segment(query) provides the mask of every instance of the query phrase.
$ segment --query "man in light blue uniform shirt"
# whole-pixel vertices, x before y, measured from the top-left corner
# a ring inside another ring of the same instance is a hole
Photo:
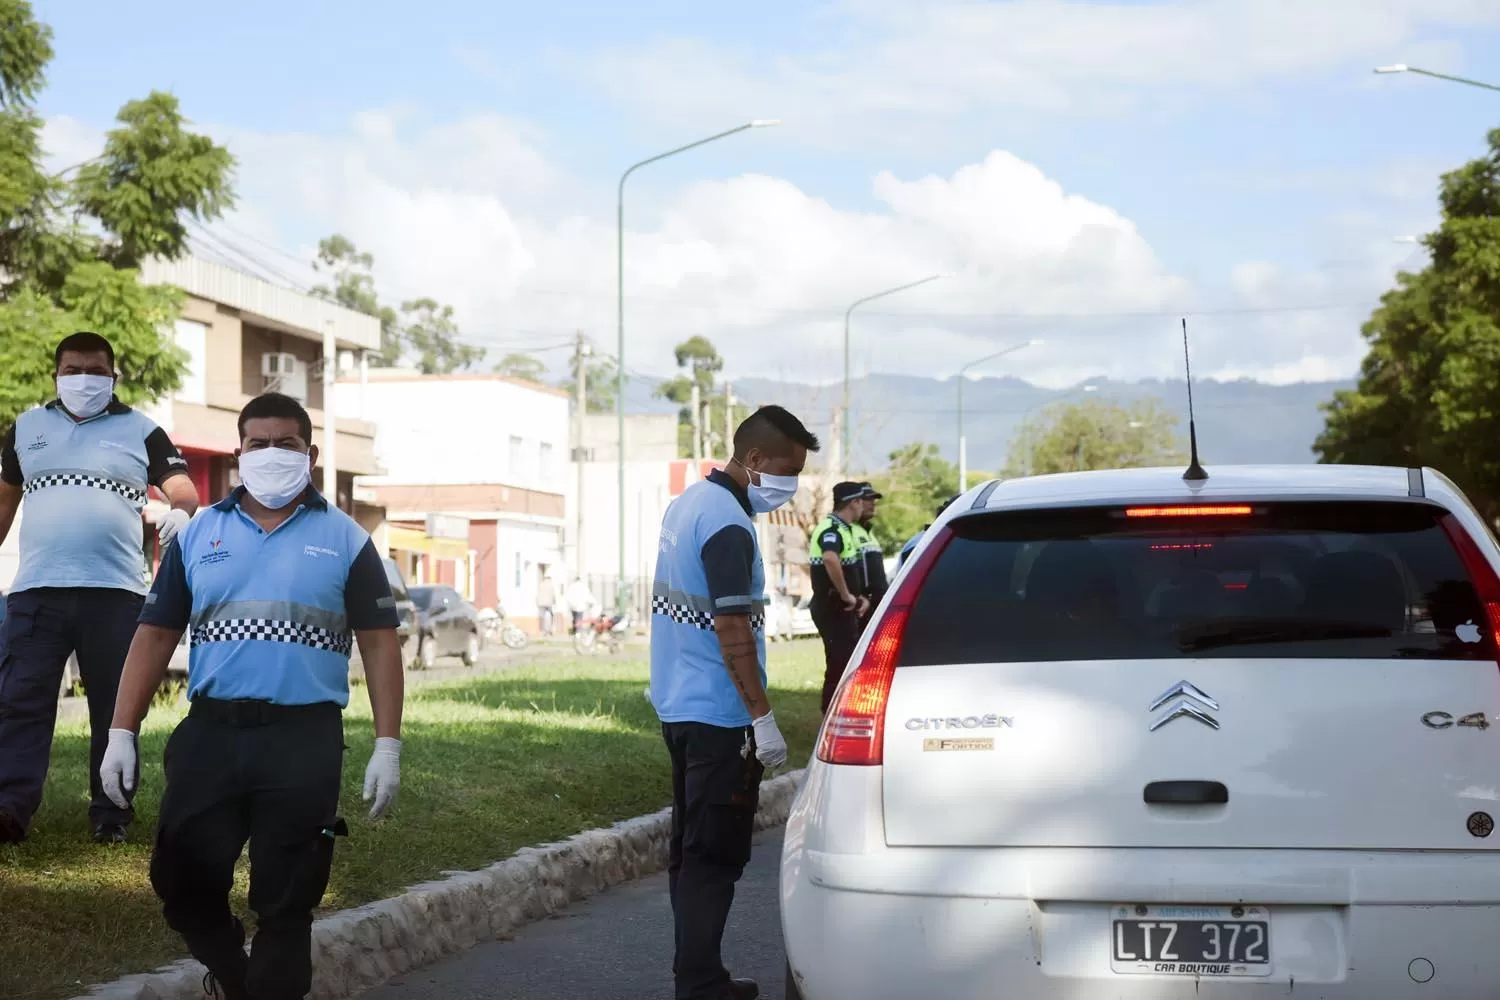
[[[760,782],[765,767],[780,767],[787,761],[787,745],[778,728],[766,693],[763,568],[752,515],[777,509],[793,497],[808,451],[818,450],[818,440],[788,411],[771,405],[757,410],[734,432],[734,455],[726,468],[689,487],[666,510],[660,538],[652,602],[650,697],[658,714],[672,762],[673,817],[668,878],[675,925],[674,984],[678,1000],[751,1000],[760,994],[754,981],[732,978],[722,963],[721,942],[736,885],[749,858]]]
[[[138,729],[184,629],[190,630],[189,715],[172,734],[165,752],[166,779],[150,873],[167,923],[179,933],[226,1000],[293,1000],[312,989],[311,925],[328,880],[335,837],[348,833],[338,814],[344,743],[341,710],[349,704],[349,655],[356,638],[363,658],[376,738],[363,789],[374,820],[387,811],[398,787],[403,678],[395,605],[380,556],[367,533],[309,485],[316,455],[309,416],[298,401],[270,392],[250,401],[239,416],[241,487],[195,519],[168,549],[146,603],[126,662],[101,775],[106,792],[122,802],[136,781]],[[244,929],[228,905],[237,861],[248,840],[251,866],[248,902],[257,915],[257,929],[247,961]]]
[[[20,566],[7,599],[7,614],[0,630],[0,843],[22,841],[42,800],[63,673],[69,656],[75,654],[87,697],[91,728],[89,817],[96,842],[122,843],[133,814],[129,801],[116,805],[104,794],[98,779],[119,680],[147,584],[143,511],[151,485],[164,492],[172,508],[158,521],[158,540],[165,546],[197,510],[198,496],[181,455],[161,427],[115,398],[115,356],[109,341],[94,332],[78,332],[63,339],[53,353],[57,400],[22,413],[0,443],[0,543],[4,542],[24,501],[20,535]]]

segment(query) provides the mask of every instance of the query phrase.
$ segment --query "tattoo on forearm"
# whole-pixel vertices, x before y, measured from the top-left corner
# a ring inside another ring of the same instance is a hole
[[[741,697],[749,705],[756,697],[751,685],[751,678],[758,679],[759,667],[759,650],[752,636],[747,638],[735,637],[725,637],[721,643],[721,652],[727,668]]]

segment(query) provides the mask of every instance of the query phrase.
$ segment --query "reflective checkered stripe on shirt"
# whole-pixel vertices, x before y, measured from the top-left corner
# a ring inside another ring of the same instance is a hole
[[[85,487],[118,495],[137,508],[143,508],[147,500],[147,490],[111,478],[83,472],[52,472],[38,475],[25,482],[22,493],[27,496],[45,489],[55,487]]]
[[[352,652],[352,636],[347,632],[338,632],[322,627],[284,620],[240,618],[210,621],[192,628],[190,633],[191,645],[198,646],[216,642],[259,641],[298,644],[347,656]]]
[[[664,616],[677,623],[708,631],[714,631],[714,616],[710,613],[692,608],[684,604],[675,602],[665,597],[657,595],[652,598],[651,614]],[[761,632],[764,628],[765,617],[762,610],[749,615],[752,630]]]

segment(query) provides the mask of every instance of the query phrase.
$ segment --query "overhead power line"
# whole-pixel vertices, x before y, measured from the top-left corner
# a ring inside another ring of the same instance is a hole
[[[245,267],[259,276],[291,288],[303,294],[308,293],[308,286],[287,274],[279,268],[269,264],[255,254],[251,253],[231,240],[196,222],[189,223],[197,231],[201,241],[218,248],[224,253],[243,262],[240,266]]]
[[[235,227],[221,219],[214,224],[233,234],[304,268],[311,269],[312,262],[307,259],[276,245]]]

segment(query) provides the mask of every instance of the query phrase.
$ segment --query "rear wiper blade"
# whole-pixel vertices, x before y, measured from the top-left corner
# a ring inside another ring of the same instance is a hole
[[[1178,644],[1181,650],[1187,652],[1231,646],[1267,643],[1389,637],[1394,634],[1391,629],[1380,626],[1351,623],[1304,621],[1270,621],[1266,622],[1248,622],[1199,630],[1185,630],[1179,634]]]

